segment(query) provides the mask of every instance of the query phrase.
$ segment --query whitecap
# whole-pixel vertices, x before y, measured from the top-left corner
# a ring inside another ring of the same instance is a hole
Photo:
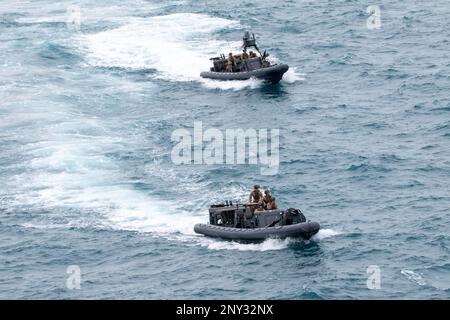
[[[423,275],[419,273],[412,271],[413,270],[402,269],[401,272],[404,275],[410,280],[415,283],[421,286],[423,286],[427,284],[425,280],[423,279]]]
[[[341,234],[341,232],[333,230],[334,229],[320,229],[318,233],[312,237],[312,240],[321,240],[339,235]]]

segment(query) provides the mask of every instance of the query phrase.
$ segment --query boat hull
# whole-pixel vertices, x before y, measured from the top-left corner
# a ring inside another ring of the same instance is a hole
[[[306,239],[306,240],[310,238],[319,231],[320,227],[318,222],[306,222],[283,226],[245,229],[218,226],[209,224],[197,224],[193,227],[195,232],[206,236],[232,240],[248,240],[252,241],[263,240],[269,238],[285,238],[290,237]]]
[[[284,73],[289,69],[289,66],[285,64],[278,64],[276,65],[251,71],[237,72],[217,72],[209,71],[200,73],[200,77],[218,80],[246,80],[252,78],[262,79],[267,80],[275,84],[279,82],[282,78]]]

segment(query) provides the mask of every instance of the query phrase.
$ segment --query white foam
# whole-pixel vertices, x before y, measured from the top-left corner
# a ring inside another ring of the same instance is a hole
[[[288,83],[293,83],[299,81],[304,81],[305,79],[306,74],[302,73],[298,73],[296,69],[298,68],[294,67],[290,67],[288,71],[283,75],[283,81],[287,82]]]
[[[341,234],[341,232],[330,229],[320,229],[318,233],[312,237],[312,240],[321,240],[339,235]]]
[[[250,251],[266,251],[281,250],[286,249],[289,245],[298,240],[291,239],[289,238],[281,240],[282,239],[268,239],[260,243],[242,243],[229,241],[219,240],[215,240],[207,238],[203,238],[200,242],[199,240],[200,245],[204,246],[212,250],[227,250]]]
[[[240,42],[230,43],[209,38],[212,32],[237,25],[236,21],[213,17],[201,14],[185,13],[178,13],[169,15],[144,18],[133,18],[133,22],[118,28],[97,33],[80,36],[81,44],[81,49],[85,51],[86,57],[90,64],[103,67],[116,67],[128,69],[153,69],[157,71],[157,76],[166,80],[175,81],[190,81],[201,80],[199,72],[210,69],[210,57],[228,48],[239,48]]]
[[[268,239],[260,243],[243,243],[231,241],[226,241],[218,240],[207,238],[201,238],[201,240],[198,240],[200,245],[212,250],[227,250],[250,251],[261,251],[282,250],[288,248],[289,245],[300,242],[304,240],[291,238],[281,239]],[[331,229],[321,229],[316,235],[312,237],[312,240],[321,240],[339,235],[342,233]]]
[[[155,70],[157,74],[151,76],[170,81],[198,81],[208,89],[235,90],[260,87],[263,82],[257,79],[251,79],[244,81],[221,81],[201,78],[200,73],[210,68],[211,64],[209,58],[223,52],[236,52],[240,50],[241,42],[237,41],[232,42],[215,39],[214,32],[228,28],[240,27],[237,21],[214,17],[202,14],[186,13],[177,13],[168,15],[145,18],[132,18],[130,23],[115,29],[80,36],[78,40],[80,50],[84,53],[89,64],[101,67],[113,67],[136,70]],[[296,73],[295,68],[290,68],[283,78],[290,83],[304,79],[301,74]],[[277,61],[276,57],[272,57],[272,61]]]
[[[248,80],[224,81],[208,79],[202,79],[200,80],[204,86],[210,89],[230,90],[234,90],[235,91],[247,88],[254,89],[259,87],[262,85],[263,81],[259,79],[258,79],[253,78]]]
[[[15,176],[15,181],[10,182],[19,189],[16,201],[18,206],[31,206],[44,208],[53,212],[62,212],[59,216],[48,215],[48,221],[35,221],[23,226],[40,228],[51,227],[81,227],[86,226],[138,231],[164,235],[177,233],[193,235],[193,225],[206,219],[186,212],[175,204],[150,196],[144,191],[134,189],[131,184],[123,183],[127,180],[122,174],[121,168],[106,154],[123,152],[124,142],[120,136],[114,136],[113,132],[106,131],[98,120],[80,121],[74,119],[55,125],[50,125],[41,129],[40,142],[27,144],[25,150],[31,159],[26,166],[29,170],[23,174]],[[72,207],[80,214],[74,216],[70,214]]]
[[[40,170],[29,183],[35,191],[33,199],[46,207],[61,207],[76,208],[90,212],[97,212],[100,216],[92,217],[90,225],[99,225],[97,219],[107,219],[101,225],[113,229],[128,230],[165,235],[174,233],[193,234],[193,224],[203,222],[204,217],[199,217],[183,211],[173,204],[148,196],[143,192],[124,185],[115,185],[114,179],[121,180],[120,173],[108,160],[100,156],[94,158],[81,155],[79,150],[75,153],[68,153],[68,148],[63,147],[61,150],[57,150],[47,157],[34,161],[34,168]],[[85,217],[78,217],[80,224]]]
[[[297,67],[290,66],[288,70],[283,76],[282,81],[288,83],[293,83],[299,81],[304,81],[305,79],[306,74],[298,72]],[[281,62],[276,56],[272,55],[268,59],[273,63],[281,63]]]
[[[412,271],[413,270],[402,269],[401,272],[404,275],[410,280],[417,284],[421,286],[423,286],[427,284],[425,280],[423,279],[423,275],[419,273]]]

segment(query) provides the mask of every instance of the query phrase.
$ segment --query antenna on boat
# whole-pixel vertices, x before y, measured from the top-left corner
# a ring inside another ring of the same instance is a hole
[[[251,36],[249,31],[245,31],[243,38],[243,44],[242,46],[245,52],[248,47],[254,47],[261,56],[263,56],[260,51],[256,43],[256,39],[254,34],[253,32]]]

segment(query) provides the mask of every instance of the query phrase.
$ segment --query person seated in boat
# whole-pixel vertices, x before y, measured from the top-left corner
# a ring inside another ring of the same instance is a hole
[[[276,202],[276,198],[274,197],[272,197],[272,201],[267,205],[267,210],[273,210],[278,209],[277,203]]]
[[[249,57],[248,53],[244,50],[241,57],[242,57],[242,60],[245,60],[249,58]]]
[[[252,58],[257,57],[256,53],[252,51],[250,51],[249,54],[249,58]]]
[[[268,208],[269,204],[273,201],[273,198],[269,190],[270,189],[266,189],[264,192],[264,196],[262,200],[263,200],[265,208]]]
[[[234,71],[235,59],[231,52],[230,52],[228,57],[227,68],[226,67],[226,72],[232,72]]]
[[[262,199],[263,198],[262,194],[260,190],[260,186],[258,185],[254,185],[254,190],[250,193],[249,198],[249,203],[259,203]]]
[[[267,210],[273,210],[277,209],[276,198],[271,195],[270,190],[266,189],[264,192],[264,196],[263,199],[264,205]]]

